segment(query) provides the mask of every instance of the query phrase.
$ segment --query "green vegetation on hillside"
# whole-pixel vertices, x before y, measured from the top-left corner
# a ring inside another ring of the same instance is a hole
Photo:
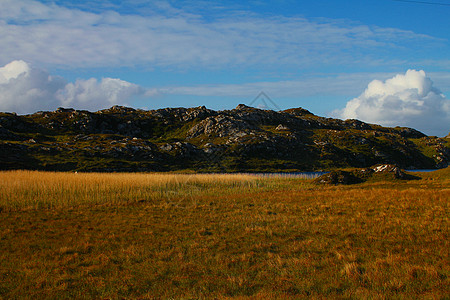
[[[447,166],[450,159],[449,139],[428,137],[413,129],[405,128],[388,128],[352,120],[344,121],[316,116],[301,108],[278,112],[239,105],[236,109],[225,111],[212,111],[204,107],[192,108],[174,108],[146,111],[117,106],[94,113],[61,108],[53,112],[40,112],[30,115],[20,116],[0,112],[0,169],[26,169],[60,171],[176,171],[219,172],[275,172],[325,170],[352,167],[366,167],[379,163],[396,164],[403,168],[439,168]]]

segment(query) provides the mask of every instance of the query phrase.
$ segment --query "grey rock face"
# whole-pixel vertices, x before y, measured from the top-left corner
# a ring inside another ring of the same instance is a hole
[[[23,164],[32,166],[42,164],[39,160],[34,161],[33,155],[40,157],[50,156],[55,153],[61,157],[69,156],[70,164],[76,166],[78,160],[88,157],[97,170],[104,167],[100,165],[105,161],[110,165],[104,169],[119,170],[134,170],[183,168],[187,166],[193,169],[213,161],[217,164],[223,161],[235,167],[234,171],[247,168],[250,161],[254,161],[252,169],[265,162],[269,167],[261,167],[262,170],[273,168],[282,169],[286,166],[305,170],[344,167],[365,167],[379,163],[419,168],[446,167],[450,160],[450,149],[446,140],[427,136],[411,128],[389,128],[354,120],[342,120],[319,117],[302,108],[275,111],[259,109],[240,104],[233,110],[213,111],[203,106],[191,108],[169,108],[147,111],[118,106],[96,112],[80,111],[69,108],[59,108],[52,112],[40,112],[26,116],[4,113],[0,113],[0,148],[2,155],[0,163],[7,164],[10,157],[26,156],[20,147],[26,147],[29,157]],[[429,155],[431,148],[434,157],[425,157],[416,139],[425,144]],[[126,165],[130,162],[134,163],[132,167]]]
[[[243,121],[227,115],[220,115],[212,117],[208,117],[193,127],[188,131],[188,138],[194,138],[203,135],[210,136],[215,135],[219,137],[225,137],[234,135],[239,134],[243,135],[243,131],[244,132],[257,129],[251,126]]]

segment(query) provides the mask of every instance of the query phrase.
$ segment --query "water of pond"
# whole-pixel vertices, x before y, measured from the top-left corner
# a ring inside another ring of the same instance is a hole
[[[287,178],[296,178],[313,179],[329,172],[288,172],[286,173],[245,173],[245,174],[257,176],[262,177],[268,177]]]
[[[411,172],[431,172],[439,170],[440,169],[409,169],[411,170],[406,170],[404,171]]]
[[[284,173],[243,173],[246,174],[253,175],[263,177],[269,177],[288,178],[297,178],[314,179],[324,174],[328,173],[330,172],[288,172]],[[412,170],[406,170],[404,171],[411,172],[430,172],[438,170],[436,169],[414,169]]]

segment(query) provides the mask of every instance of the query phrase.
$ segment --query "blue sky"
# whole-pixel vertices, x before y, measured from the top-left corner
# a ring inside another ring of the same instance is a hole
[[[233,108],[240,103],[249,104],[263,90],[282,109],[302,107],[322,116],[353,118],[389,126],[410,126],[429,134],[444,136],[450,131],[450,0],[412,1],[378,0],[316,1],[194,1],[101,0],[93,1],[41,0],[0,0],[0,44],[0,110],[28,113],[38,110],[52,110],[59,106],[68,106],[80,109],[97,110],[117,104],[148,109],[168,107],[188,107],[204,105],[215,110]]]

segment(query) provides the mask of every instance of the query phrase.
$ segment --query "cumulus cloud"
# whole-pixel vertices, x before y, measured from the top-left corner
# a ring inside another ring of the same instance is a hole
[[[85,80],[80,79],[73,83],[69,83],[63,78],[56,76],[51,76],[47,71],[36,68],[34,68],[24,61],[19,60],[11,62],[0,69],[0,111],[4,111],[20,113],[31,113],[41,110],[53,110],[60,106],[79,109],[96,110],[109,107],[113,105],[128,105],[127,101],[137,96],[151,96],[151,92],[139,86],[119,79],[109,78],[104,78],[100,80],[93,78]]]
[[[335,20],[314,20],[297,17],[269,17],[246,13],[229,11],[225,14],[212,15],[189,13],[183,8],[177,9],[168,1],[147,1],[142,12],[121,14],[111,8],[94,12],[58,5],[53,1],[47,4],[31,0],[3,0],[0,12],[0,43],[2,47],[0,62],[5,63],[19,57],[29,61],[75,67],[133,66],[142,65],[149,67],[207,67],[211,68],[250,65],[281,66],[314,66],[318,64],[354,66],[385,63],[382,53],[391,53],[390,60],[402,61],[402,57],[414,55],[417,51],[415,45],[421,43],[425,53],[428,46],[443,43],[438,39],[403,30],[370,26]]]
[[[360,96],[349,101],[344,109],[340,111],[336,111],[335,115],[345,119],[359,119],[367,122],[379,124],[386,126],[405,126],[415,128],[422,131],[427,134],[442,136],[447,134],[450,130],[450,101],[442,94],[438,88],[434,87],[432,80],[428,77],[424,71],[409,70],[404,74],[399,74],[385,81],[373,80],[366,89]]]
[[[58,91],[56,97],[64,107],[82,107],[83,109],[94,110],[107,107],[118,104],[123,105],[129,105],[126,101],[137,95],[144,95],[145,91],[142,87],[119,79],[109,78],[104,78],[99,81],[94,78],[86,80],[78,80],[74,83],[68,83],[63,89]]]
[[[25,61],[14,61],[0,68],[0,110],[20,113],[29,112],[33,112],[42,109],[49,109],[58,107],[59,101],[55,97],[56,93],[65,87],[65,81],[61,78],[57,77],[53,77],[44,71],[32,68]]]

